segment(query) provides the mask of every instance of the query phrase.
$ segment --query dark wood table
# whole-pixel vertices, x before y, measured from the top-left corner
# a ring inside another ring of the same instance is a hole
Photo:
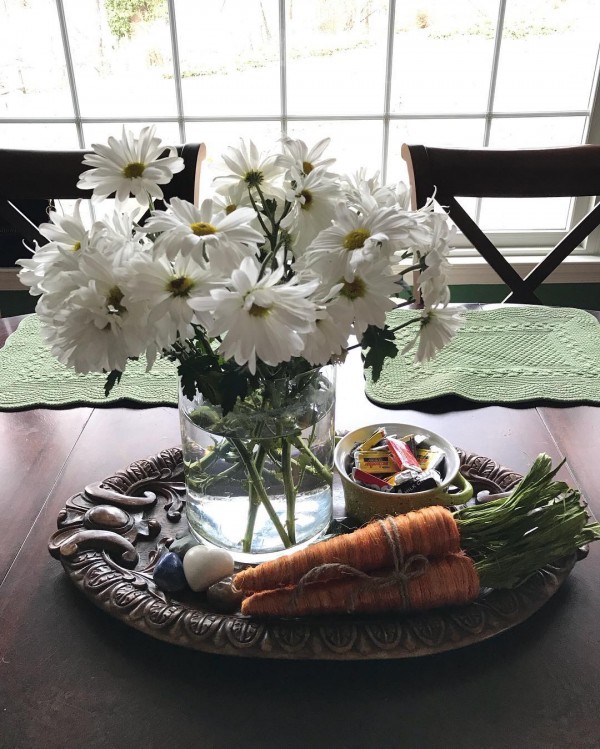
[[[5,749],[78,749],[150,747],[291,747],[461,749],[600,747],[600,543],[575,569],[556,595],[526,622],[494,638],[463,649],[418,659],[363,661],[277,661],[209,655],[159,642],[123,625],[96,608],[73,587],[59,563],[48,555],[47,544],[65,500],[89,482],[100,480],[136,460],[180,443],[176,409],[76,409],[0,413],[0,748]],[[600,408],[519,408],[485,407],[436,413],[376,408],[364,398],[358,360],[346,363],[339,375],[337,426],[346,429],[380,420],[421,424],[439,432],[467,451],[484,455],[523,473],[540,451],[568,459],[561,477],[582,490],[596,516],[600,516]],[[0,346],[19,320],[0,320]]]

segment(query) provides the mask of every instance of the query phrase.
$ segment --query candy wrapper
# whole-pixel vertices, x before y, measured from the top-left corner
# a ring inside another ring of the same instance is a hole
[[[430,490],[442,484],[445,465],[445,455],[439,447],[429,444],[425,435],[412,434],[401,437],[394,435],[387,435],[384,428],[380,428],[362,443],[357,443],[348,456],[346,466],[348,473],[357,484],[377,491],[401,493],[412,493]]]

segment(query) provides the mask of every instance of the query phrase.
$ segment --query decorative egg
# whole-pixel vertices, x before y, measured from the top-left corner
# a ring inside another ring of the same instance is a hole
[[[204,591],[213,584],[233,573],[234,567],[234,561],[232,555],[225,550],[198,545],[188,550],[183,561],[183,568],[188,585],[192,590],[197,592]]]

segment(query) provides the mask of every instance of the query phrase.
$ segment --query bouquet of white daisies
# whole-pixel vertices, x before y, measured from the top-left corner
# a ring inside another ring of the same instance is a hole
[[[164,147],[150,126],[136,136],[124,129],[122,139],[111,138],[86,156],[78,187],[93,191],[92,202],[115,196],[113,215],[85,226],[78,202],[71,214],[50,212],[50,222],[39,227],[47,242],[21,263],[20,279],[39,300],[36,308],[44,336],[55,357],[78,372],[107,372],[109,390],[125,369],[128,359],[145,357],[149,369],[160,354],[177,359],[184,392],[199,392],[228,410],[263,380],[296,375],[344,356],[350,342],[363,347],[367,364],[379,370],[384,357],[397,354],[393,331],[386,328],[386,313],[407,302],[410,290],[402,276],[417,269],[423,305],[412,342],[419,362],[429,359],[450,340],[462,323],[461,314],[447,307],[450,298],[447,282],[449,230],[445,214],[434,212],[431,203],[416,211],[408,209],[408,191],[402,183],[384,187],[362,170],[347,178],[332,172],[333,159],[324,157],[329,138],[309,149],[303,141],[283,137],[276,151],[261,154],[252,142],[242,142],[223,156],[224,174],[215,179],[213,197],[196,206],[176,197],[160,211],[153,204],[164,197],[161,188],[184,166],[175,149]]]

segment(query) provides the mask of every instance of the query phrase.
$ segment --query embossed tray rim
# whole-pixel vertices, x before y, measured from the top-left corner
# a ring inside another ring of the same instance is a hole
[[[60,559],[69,578],[96,606],[127,625],[155,638],[174,644],[206,652],[249,657],[346,660],[418,657],[460,648],[488,639],[516,626],[531,616],[556,592],[575,564],[575,555],[556,564],[545,567],[512,591],[487,590],[473,603],[463,606],[424,612],[296,618],[261,619],[235,614],[218,613],[199,598],[170,596],[156,589],[152,581],[151,566],[170,538],[163,535],[154,541],[151,536],[162,523],[175,532],[185,525],[180,485],[183,469],[180,448],[174,448],[140,461],[71,497],[58,516],[58,530],[49,541],[50,554]],[[131,569],[119,563],[103,548],[79,548],[87,545],[73,540],[84,526],[76,516],[100,505],[116,504],[115,495],[125,496],[128,501],[144,503],[152,491],[158,496],[155,506],[124,510],[135,525],[126,532],[134,535],[133,545],[148,546],[146,567]],[[485,456],[467,455],[459,450],[463,475],[483,488],[509,490],[522,477]],[[101,499],[91,499],[95,492]]]

